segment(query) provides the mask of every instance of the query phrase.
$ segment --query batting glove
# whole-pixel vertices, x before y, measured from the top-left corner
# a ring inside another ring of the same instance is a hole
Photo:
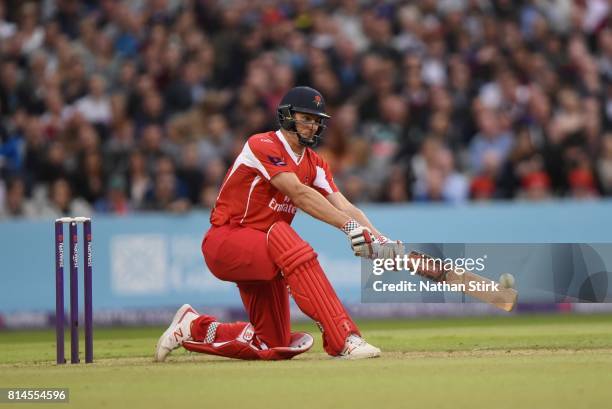
[[[390,258],[394,258],[399,255],[401,258],[405,253],[405,249],[403,243],[397,240],[391,240],[382,234],[374,236],[372,247],[373,247],[373,258],[381,258],[385,259]]]
[[[373,236],[371,232],[368,228],[361,225],[354,219],[349,219],[341,229],[348,236],[351,247],[355,255],[361,257],[372,258],[374,254],[372,243],[373,243]]]

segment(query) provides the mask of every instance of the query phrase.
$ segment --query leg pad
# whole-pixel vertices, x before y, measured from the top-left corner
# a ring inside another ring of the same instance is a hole
[[[302,240],[294,230],[285,222],[277,222],[270,229],[268,233],[268,249],[274,261],[281,269],[295,301],[299,308],[307,315],[318,323],[323,332],[325,350],[331,355],[338,355],[343,349],[346,338],[351,334],[360,334],[358,329],[342,305],[320,265],[317,259],[317,255],[309,244]]]

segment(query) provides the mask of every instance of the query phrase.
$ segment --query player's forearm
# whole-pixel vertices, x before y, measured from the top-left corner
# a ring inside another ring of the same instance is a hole
[[[371,230],[374,235],[380,235],[380,232],[376,230],[372,223],[369,220],[363,211],[351,204],[344,209],[343,210],[348,216],[354,219],[358,222],[363,226],[367,227]]]
[[[351,217],[351,216],[333,206],[319,193],[315,190],[303,184],[303,187],[290,198],[296,206],[313,217],[324,222],[339,228],[343,227]]]

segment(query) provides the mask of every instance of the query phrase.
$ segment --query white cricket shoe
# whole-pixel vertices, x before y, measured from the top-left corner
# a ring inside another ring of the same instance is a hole
[[[342,359],[361,359],[379,357],[381,353],[380,349],[369,344],[364,339],[359,336],[355,334],[351,334],[346,340],[344,349],[338,357]]]
[[[181,346],[184,341],[191,340],[191,330],[190,326],[192,321],[199,316],[198,312],[188,304],[184,304],[177,311],[170,325],[167,329],[161,336],[157,342],[154,360],[158,362],[164,361],[171,351]]]

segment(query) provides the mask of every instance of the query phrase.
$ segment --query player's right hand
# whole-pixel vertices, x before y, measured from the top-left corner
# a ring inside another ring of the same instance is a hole
[[[373,236],[370,230],[366,227],[361,225],[353,219],[350,219],[341,229],[347,234],[352,250],[356,256],[368,258],[372,258],[374,254],[373,245]]]
[[[402,257],[405,253],[405,249],[403,243],[397,240],[392,240],[383,235],[379,234],[374,236],[372,245],[373,251],[373,258],[380,258],[385,259],[389,258],[393,259],[397,256]]]

